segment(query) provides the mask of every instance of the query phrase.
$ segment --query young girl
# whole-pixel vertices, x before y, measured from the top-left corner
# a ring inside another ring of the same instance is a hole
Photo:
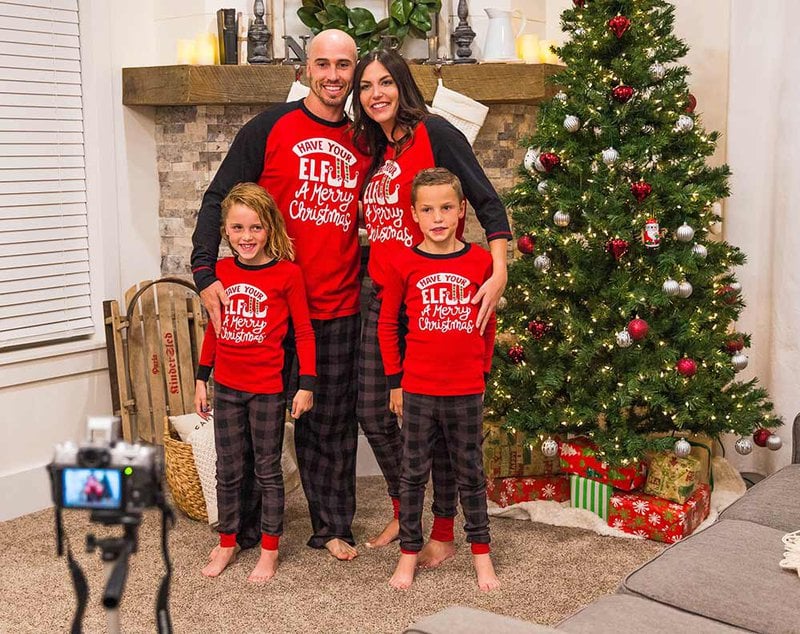
[[[291,262],[295,252],[286,231],[283,218],[271,196],[261,187],[252,183],[241,183],[232,188],[221,204],[221,231],[235,256],[219,260],[216,265],[216,277],[221,281],[230,300],[224,311],[219,336],[210,323],[203,342],[196,382],[195,408],[198,414],[207,420],[209,410],[206,384],[213,366],[215,385],[214,405],[217,489],[220,541],[201,573],[208,577],[216,577],[235,560],[237,531],[240,525],[240,489],[244,476],[244,456],[247,446],[251,444],[255,459],[255,478],[261,490],[261,556],[248,581],[264,583],[274,575],[277,567],[279,537],[283,529],[284,489],[280,462],[285,418],[285,398],[281,372],[284,359],[283,342],[290,318],[293,324],[300,367],[299,389],[292,402],[291,414],[295,419],[312,408],[315,377],[315,339],[310,320],[303,279],[299,267]]]

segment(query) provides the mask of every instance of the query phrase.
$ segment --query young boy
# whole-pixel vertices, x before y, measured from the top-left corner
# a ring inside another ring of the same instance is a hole
[[[495,329],[494,315],[482,336],[475,323],[479,306],[471,304],[473,295],[492,272],[492,258],[484,249],[460,241],[455,237],[459,221],[465,214],[466,204],[459,179],[443,167],[421,170],[413,182],[411,196],[412,214],[424,237],[418,246],[398,251],[384,293],[378,324],[378,337],[389,387],[391,411],[402,418],[403,459],[400,486],[400,559],[389,585],[406,590],[413,582],[418,554],[423,544],[421,518],[425,489],[431,467],[433,446],[440,435],[444,438],[455,474],[465,521],[465,530],[472,552],[480,591],[488,592],[500,586],[489,553],[489,528],[482,457],[482,417],[485,376],[490,371]],[[405,356],[401,362],[398,333],[399,313],[404,304],[408,320]]]

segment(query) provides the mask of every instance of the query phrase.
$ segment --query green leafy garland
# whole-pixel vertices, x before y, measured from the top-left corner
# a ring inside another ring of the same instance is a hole
[[[339,29],[348,33],[355,39],[360,55],[381,47],[381,38],[390,36],[396,38],[401,45],[406,36],[424,39],[432,27],[431,15],[441,10],[441,0],[389,0],[389,17],[378,22],[369,10],[362,8],[348,8],[345,4],[345,0],[302,0],[302,5],[297,12],[298,17],[315,35],[326,29]]]

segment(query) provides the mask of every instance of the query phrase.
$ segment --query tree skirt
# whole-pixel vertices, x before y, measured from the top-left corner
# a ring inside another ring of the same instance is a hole
[[[590,511],[571,507],[569,502],[556,502],[539,500],[519,503],[506,507],[500,507],[492,501],[488,501],[488,512],[490,516],[534,521],[551,525],[580,528],[590,530],[602,535],[634,539],[643,538],[611,527],[602,518]],[[708,517],[694,532],[700,531],[715,522],[720,512],[746,493],[746,486],[740,475],[725,458],[718,456],[712,459],[712,467],[714,479],[714,489],[711,496],[710,512]]]

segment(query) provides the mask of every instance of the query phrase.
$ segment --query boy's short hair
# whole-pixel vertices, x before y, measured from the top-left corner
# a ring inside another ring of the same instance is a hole
[[[442,167],[426,168],[419,171],[412,182],[411,197],[411,202],[412,206],[416,205],[418,189],[422,187],[442,185],[448,185],[452,187],[457,196],[459,203],[465,200],[461,183],[458,177],[447,169]]]

